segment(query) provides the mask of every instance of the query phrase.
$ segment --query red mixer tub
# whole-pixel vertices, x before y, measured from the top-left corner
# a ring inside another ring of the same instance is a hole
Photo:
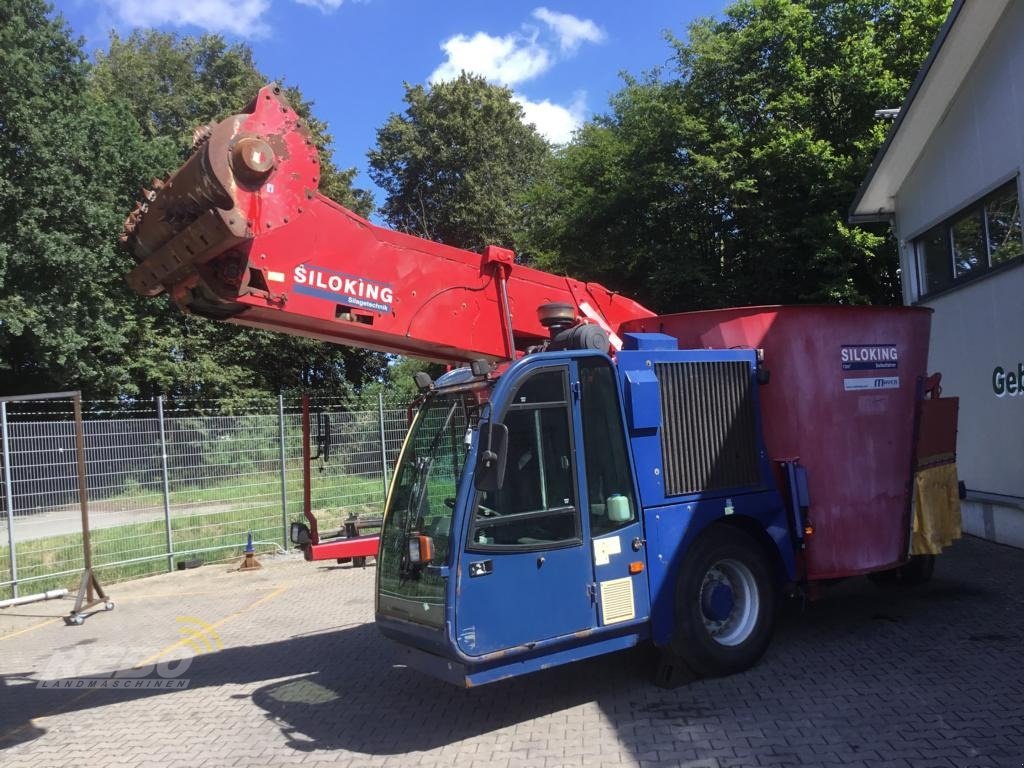
[[[763,350],[765,367],[770,371],[770,382],[760,389],[764,434],[770,457],[776,461],[797,459],[807,470],[810,500],[807,519],[814,531],[806,540],[806,577],[812,581],[876,571],[906,561],[909,545],[916,432],[927,362],[931,309],[823,306],[778,306],[715,310],[669,315],[626,323],[623,331],[660,332],[676,337],[683,349],[755,348]]]

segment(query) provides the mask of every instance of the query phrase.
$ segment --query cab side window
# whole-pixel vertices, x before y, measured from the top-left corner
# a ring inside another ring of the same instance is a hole
[[[538,549],[556,547],[580,541],[579,520],[576,497],[570,410],[567,394],[567,370],[561,367],[537,372],[519,386],[503,419],[509,433],[505,478],[502,489],[479,494],[469,544],[469,549]]]
[[[590,358],[579,361],[582,423],[591,535],[595,537],[612,532],[636,521],[636,506],[624,427],[617,394],[614,371],[605,359]]]

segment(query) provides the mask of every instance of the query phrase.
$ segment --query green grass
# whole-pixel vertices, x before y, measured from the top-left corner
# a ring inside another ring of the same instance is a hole
[[[278,471],[264,472],[239,473],[232,476],[206,479],[197,483],[172,483],[169,494],[171,507],[187,504],[245,502],[247,489],[260,487],[260,494],[272,493],[278,500],[280,491],[280,475]],[[379,502],[383,500],[383,480],[339,473],[321,474],[314,468],[311,486],[311,497],[314,508],[337,506],[354,497],[372,495]],[[124,502],[141,508],[163,506],[163,490],[151,483],[145,486],[135,483],[125,488],[122,492],[104,499],[104,503]],[[302,473],[300,464],[289,463],[286,473],[286,493],[290,509],[293,502],[302,503]]]
[[[257,545],[257,551],[266,552],[285,545],[278,473],[271,472],[208,480],[201,485],[173,487],[170,493],[172,541],[175,561],[197,557],[209,563],[241,557],[247,534],[251,532],[255,541],[271,543]],[[166,533],[163,519],[93,529],[91,533],[93,565],[101,582],[105,584],[168,571]],[[54,535],[15,544],[21,595],[62,587],[76,589],[84,561],[81,534]],[[351,475],[314,473],[310,500],[323,534],[340,529],[348,516],[378,517],[383,509],[384,492],[382,480]],[[163,508],[163,493],[136,485],[102,501],[103,508],[116,507],[120,513]],[[286,472],[287,517],[289,521],[302,520],[302,471]],[[10,579],[9,548],[0,544],[0,580]],[[0,599],[12,596],[11,587],[0,587]],[[74,571],[64,575],[50,575],[63,571]],[[202,506],[213,507],[204,513]]]

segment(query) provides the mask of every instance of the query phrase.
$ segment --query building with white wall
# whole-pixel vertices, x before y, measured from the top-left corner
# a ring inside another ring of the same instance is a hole
[[[934,308],[928,368],[942,373],[943,394],[959,396],[958,470],[968,492],[963,507],[965,532],[1024,547],[1024,248],[1020,203],[1024,194],[1024,0],[957,0],[850,210],[851,222],[890,221],[898,241],[904,303]]]

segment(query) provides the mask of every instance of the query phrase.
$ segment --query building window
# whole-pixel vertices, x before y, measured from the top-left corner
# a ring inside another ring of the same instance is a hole
[[[1024,251],[1017,183],[1015,179],[926,232],[914,241],[922,297],[934,294],[983,274],[995,267],[1021,260]]]
[[[987,266],[987,255],[984,234],[984,224],[981,210],[975,209],[953,221],[951,229],[953,248],[953,256],[954,280],[976,273]]]
[[[945,226],[941,225],[930,230],[916,242],[921,275],[922,294],[931,294],[949,287],[952,283],[950,240]]]
[[[1020,257],[1023,251],[1020,206],[1015,185],[1009,185],[996,192],[985,206],[990,259],[993,266]]]

